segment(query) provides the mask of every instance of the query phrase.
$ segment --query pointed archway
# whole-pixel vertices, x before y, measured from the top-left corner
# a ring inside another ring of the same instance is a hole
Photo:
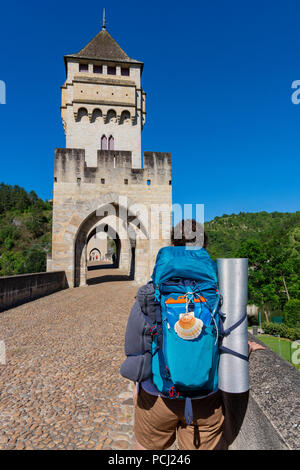
[[[75,239],[74,246],[74,286],[76,287],[87,284],[87,276],[86,272],[87,258],[87,251],[86,249],[89,237],[102,227],[108,226],[108,233],[110,237],[114,239],[117,247],[117,267],[124,272],[128,279],[132,279],[136,280],[136,276],[147,276],[145,263],[143,257],[136,258],[136,249],[144,250],[148,250],[149,241],[147,232],[143,225],[135,214],[128,214],[124,208],[120,208],[117,204],[109,204],[102,207],[100,211],[94,211],[83,221],[78,229]],[[113,215],[109,212],[113,205],[116,212]],[[119,231],[113,227],[119,227]],[[130,224],[134,221],[134,225]],[[105,210],[107,205],[107,211]]]

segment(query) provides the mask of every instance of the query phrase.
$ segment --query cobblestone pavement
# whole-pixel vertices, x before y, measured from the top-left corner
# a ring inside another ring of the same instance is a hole
[[[0,340],[5,340],[6,352],[6,365],[0,365],[0,449],[130,449],[134,448],[132,390],[130,382],[120,377],[119,368],[124,358],[123,348],[125,327],[137,288],[132,281],[122,280],[121,274],[111,277],[117,271],[107,269],[89,272],[91,284],[86,287],[65,290],[0,313]],[[96,279],[100,274],[110,281],[96,284]]]

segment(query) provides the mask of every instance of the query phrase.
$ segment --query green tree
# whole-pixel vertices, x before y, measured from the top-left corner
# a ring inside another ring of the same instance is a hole
[[[284,316],[284,321],[286,325],[292,328],[299,327],[300,325],[300,300],[298,299],[290,299],[285,305],[283,310]]]
[[[27,251],[24,264],[25,272],[30,273],[46,272],[46,255],[45,251],[35,247],[32,247]]]

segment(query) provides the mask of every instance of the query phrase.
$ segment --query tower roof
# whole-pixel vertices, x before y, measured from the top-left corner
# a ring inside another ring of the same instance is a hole
[[[133,59],[129,57],[112,37],[107,31],[104,26],[102,30],[82,49],[76,54],[68,55],[64,58],[72,58],[95,59],[111,61],[116,62],[121,62],[134,63],[143,65],[143,62],[138,61]]]

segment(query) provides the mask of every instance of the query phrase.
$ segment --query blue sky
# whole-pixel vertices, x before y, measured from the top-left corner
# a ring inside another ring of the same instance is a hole
[[[1,47],[0,80],[5,81],[7,89],[7,105],[0,105],[0,181],[35,190],[43,199],[52,197],[54,147],[65,147],[65,140],[60,115],[60,87],[65,79],[63,55],[78,52],[101,28],[102,7],[107,9],[107,29],[129,56],[145,62],[142,83],[147,95],[147,120],[142,137],[142,150],[171,152],[173,160],[173,203],[205,203],[205,220],[225,214],[243,211],[299,211],[300,137],[300,105],[291,104],[292,82],[300,78],[300,4],[296,1],[252,1],[228,0],[184,2],[169,0],[163,2],[111,1],[107,4],[92,0],[87,3],[76,0],[67,3],[55,0],[45,3],[30,1],[11,1],[1,6],[1,20],[0,41]]]

